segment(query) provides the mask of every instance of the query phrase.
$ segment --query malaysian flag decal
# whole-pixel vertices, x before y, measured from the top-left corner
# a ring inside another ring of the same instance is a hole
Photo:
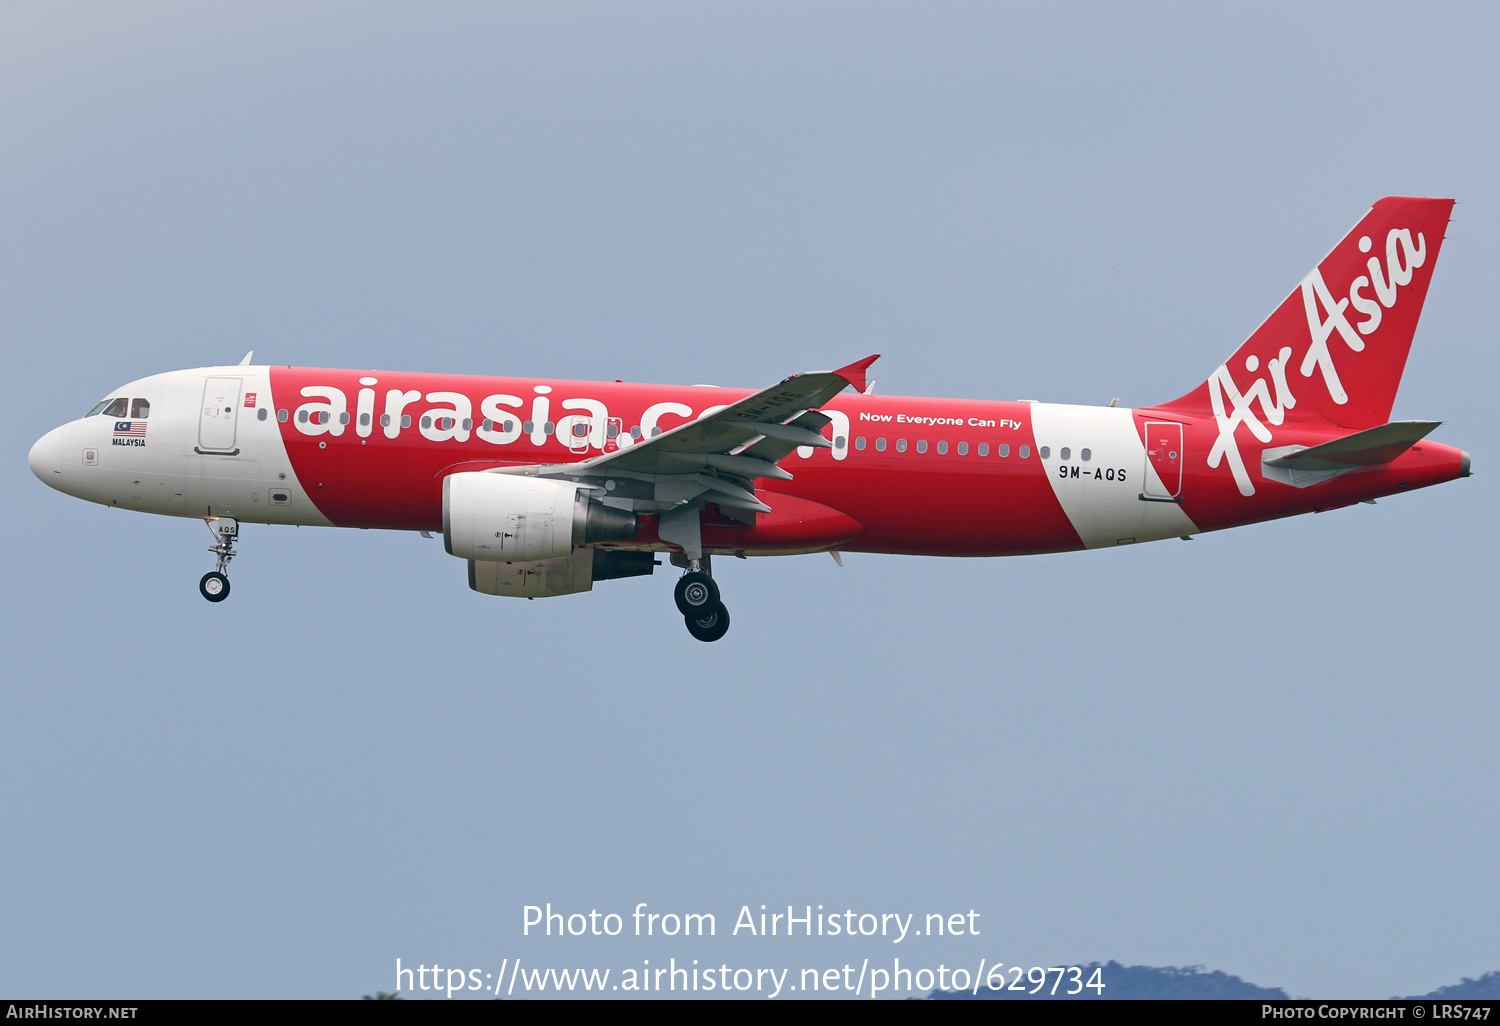
[[[147,424],[143,419],[133,421],[117,421],[114,426],[113,436],[117,438],[144,438],[146,434]]]

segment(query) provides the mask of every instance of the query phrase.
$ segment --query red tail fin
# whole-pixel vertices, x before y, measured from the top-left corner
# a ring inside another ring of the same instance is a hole
[[[1362,429],[1387,423],[1454,202],[1449,199],[1390,197],[1380,200],[1243,345],[1201,387],[1165,406],[1208,416],[1243,409],[1258,401],[1267,420],[1323,418],[1343,428]]]

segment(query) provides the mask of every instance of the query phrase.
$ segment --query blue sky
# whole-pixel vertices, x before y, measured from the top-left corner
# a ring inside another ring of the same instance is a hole
[[[37,996],[352,996],[394,986],[394,961],[497,969],[500,960],[624,967],[671,957],[799,967],[890,957],[969,964],[1200,963],[1305,996],[1413,994],[1500,967],[1494,532],[1490,523],[1498,256],[1496,11],[1484,5],[944,5],[9,4],[0,13],[0,342],[14,414],[4,420],[0,734],[0,991]],[[202,525],[93,507],[43,488],[24,465],[31,441],[127,379],[256,355],[274,363],[758,386],[877,352],[880,392],[1135,405],[1170,399],[1202,381],[1380,195],[1459,199],[1393,417],[1444,420],[1434,438],[1472,451],[1476,477],[1369,506],[1126,550],[998,560],[807,556],[719,568],[735,629],[712,649],[689,640],[671,606],[669,575],[613,582],[585,596],[520,604],[470,593],[462,564],[415,535],[247,526],[229,603],[203,603],[194,582],[211,564]],[[521,907],[548,902],[573,911],[711,911],[725,930],[742,904],[895,912],[980,911],[981,938],[926,938],[916,950],[833,939],[673,941],[522,938]]]

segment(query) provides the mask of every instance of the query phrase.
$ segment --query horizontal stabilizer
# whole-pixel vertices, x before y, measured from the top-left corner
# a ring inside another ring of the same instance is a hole
[[[1393,461],[1437,427],[1442,422],[1412,421],[1398,421],[1368,429],[1308,448],[1266,459],[1265,466],[1281,469],[1312,472],[1345,471],[1358,467],[1379,465]]]

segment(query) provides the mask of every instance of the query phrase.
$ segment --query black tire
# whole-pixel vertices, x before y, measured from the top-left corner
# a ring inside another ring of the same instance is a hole
[[[698,572],[688,572],[681,577],[674,588],[674,599],[679,610],[685,616],[699,614],[714,607],[720,603],[720,591],[710,575]]]
[[[217,572],[208,572],[200,581],[200,592],[204,598],[211,602],[219,602],[228,597],[230,590],[230,584],[226,576]]]
[[[696,639],[703,642],[711,642],[719,640],[726,634],[730,624],[730,616],[722,603],[716,603],[714,609],[708,612],[694,613],[685,615],[685,624],[690,634]]]

